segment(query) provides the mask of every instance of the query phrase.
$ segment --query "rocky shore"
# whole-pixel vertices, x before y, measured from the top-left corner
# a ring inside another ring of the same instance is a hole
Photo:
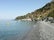
[[[40,40],[40,35],[39,28],[39,24],[37,22],[37,24],[33,26],[33,28],[27,35],[23,40]]]
[[[25,36],[20,40],[54,40],[54,30],[53,32],[54,28],[54,27],[46,22],[42,21],[39,22],[35,25],[34,25],[32,30]]]

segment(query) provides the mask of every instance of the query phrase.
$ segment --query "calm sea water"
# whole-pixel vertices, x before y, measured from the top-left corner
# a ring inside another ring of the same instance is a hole
[[[0,19],[0,40],[18,40],[22,38],[22,37],[26,35],[27,32],[28,34],[29,29],[30,31],[32,27],[35,23],[34,22],[26,21],[15,21],[11,20],[11,21],[6,20],[2,20],[2,22]]]

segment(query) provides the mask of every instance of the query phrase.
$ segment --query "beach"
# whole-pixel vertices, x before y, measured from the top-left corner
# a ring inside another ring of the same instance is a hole
[[[24,36],[21,40],[54,40],[54,30],[53,32],[54,28],[52,25],[53,24],[48,24],[47,22],[41,21],[39,22],[35,25],[34,25],[32,30],[28,33],[26,33],[28,34]]]
[[[40,36],[39,27],[39,23],[37,23],[37,24],[33,26],[32,30],[28,33],[27,32],[27,36],[26,34],[21,40],[40,40]]]
[[[10,25],[7,27],[5,24],[6,22],[3,23],[2,21],[0,24],[3,24],[1,25],[0,26],[1,26],[0,29],[0,40],[54,40],[54,26],[53,25],[54,23],[50,23],[43,21],[38,21],[37,23],[31,22],[23,22],[25,21],[20,22],[10,21]],[[19,25],[20,23],[20,27]],[[13,23],[13,24],[12,25],[12,23]],[[13,25],[14,25],[14,26],[13,27]],[[17,26],[16,27],[16,25],[17,25]],[[23,27],[22,28],[22,26],[23,26]],[[4,27],[5,27],[5,28],[4,29]],[[10,30],[10,28],[11,28],[11,29]],[[7,31],[7,29],[8,29],[8,30]]]

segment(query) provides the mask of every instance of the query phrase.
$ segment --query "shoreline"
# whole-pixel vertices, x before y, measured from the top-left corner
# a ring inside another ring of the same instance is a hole
[[[38,22],[35,26],[34,24],[32,28],[21,40],[40,40],[39,28],[38,25],[39,27]]]

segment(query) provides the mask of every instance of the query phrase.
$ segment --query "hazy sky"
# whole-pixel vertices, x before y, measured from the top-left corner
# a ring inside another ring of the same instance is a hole
[[[27,14],[29,12],[31,12],[37,9],[42,7],[43,6],[47,3],[51,1],[52,0],[0,0],[0,19],[14,19],[15,17]]]

